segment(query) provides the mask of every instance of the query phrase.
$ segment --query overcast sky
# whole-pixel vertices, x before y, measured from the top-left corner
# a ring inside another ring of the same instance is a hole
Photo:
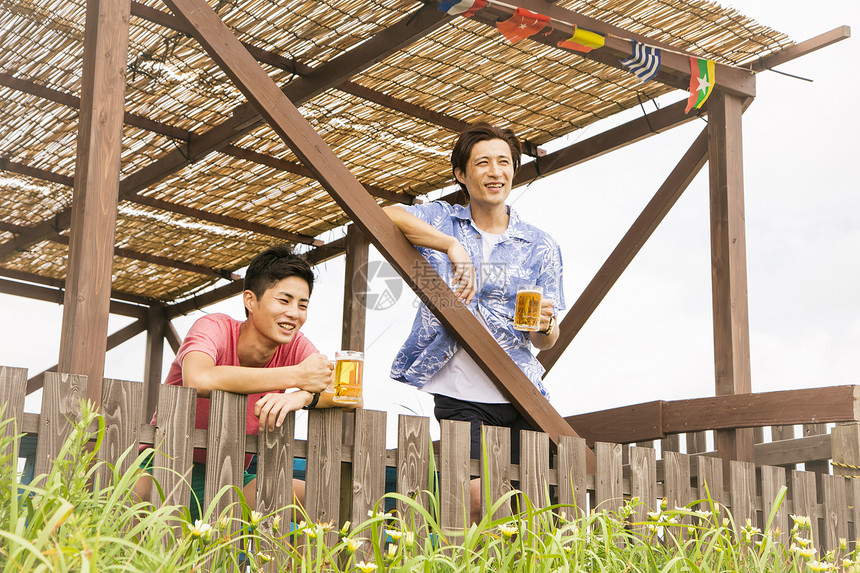
[[[860,159],[859,124],[853,100],[860,87],[855,67],[860,51],[854,37],[784,65],[778,69],[814,80],[810,83],[769,72],[758,74],[756,100],[743,117],[747,257],[753,391],[764,391],[860,383],[860,189],[855,172]],[[659,399],[669,400],[714,395],[714,383],[707,170],[705,166],[547,377],[552,403],[562,416]],[[509,201],[525,219],[552,234],[561,245],[564,259],[564,288],[569,308],[706,123],[699,120],[514,191]],[[432,401],[426,394],[388,379],[389,363],[411,327],[416,296],[405,288],[394,307],[367,311],[366,407],[390,411],[389,434],[397,413],[416,413],[432,417]],[[3,318],[0,364],[28,368],[33,375],[57,362],[62,306],[0,294],[0,314]],[[845,24],[860,32],[860,3],[855,0],[822,0],[813,6],[798,1],[738,0],[728,4],[800,42]],[[343,258],[321,264],[304,331],[322,352],[332,356],[340,344]],[[141,335],[107,354],[106,377],[142,380],[145,336]],[[239,297],[205,309],[242,317]],[[600,132],[600,124],[570,135],[563,146]],[[200,313],[174,321],[182,336]],[[111,333],[132,319],[111,317]],[[380,279],[370,284],[377,292],[391,285]],[[38,399],[30,399],[27,410],[38,411]],[[678,91],[662,104],[686,98]],[[168,346],[164,372],[172,358]]]

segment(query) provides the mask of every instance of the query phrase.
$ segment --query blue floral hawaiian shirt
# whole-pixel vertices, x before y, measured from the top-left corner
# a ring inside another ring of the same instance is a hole
[[[553,300],[554,313],[565,309],[562,285],[562,260],[559,246],[548,234],[525,222],[508,206],[509,224],[491,253],[487,264],[483,263],[481,232],[473,223],[470,208],[438,201],[404,208],[408,211],[442,232],[457,238],[469,254],[478,272],[478,291],[468,307],[474,315],[480,313],[494,338],[543,394],[549,396],[540,379],[545,370],[533,354],[527,333],[513,329],[513,316],[517,289],[522,284],[542,286],[544,297]],[[391,371],[391,378],[422,388],[454,354],[460,346],[427,307],[421,302],[410,335],[396,356]],[[445,253],[418,247],[421,253],[450,286],[452,277],[449,259]]]

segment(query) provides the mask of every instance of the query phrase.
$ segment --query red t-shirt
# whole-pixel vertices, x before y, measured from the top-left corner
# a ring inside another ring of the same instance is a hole
[[[240,328],[243,323],[223,314],[215,313],[200,318],[192,325],[183,341],[166,377],[165,384],[182,385],[182,361],[187,354],[192,351],[204,352],[214,360],[216,366],[240,366],[237,349]],[[296,332],[291,343],[280,346],[264,368],[270,368],[295,365],[300,363],[311,354],[318,352],[314,345],[300,332]],[[246,434],[258,434],[259,421],[254,412],[255,404],[265,393],[248,394],[247,406],[246,427]],[[199,429],[208,429],[210,399],[197,397],[195,427]],[[194,462],[206,463],[206,450],[195,449]],[[253,456],[246,455],[245,465],[246,469]]]

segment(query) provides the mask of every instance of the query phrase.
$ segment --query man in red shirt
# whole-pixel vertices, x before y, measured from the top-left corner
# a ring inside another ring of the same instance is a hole
[[[247,434],[257,434],[260,425],[268,425],[270,430],[280,426],[289,412],[302,408],[319,408],[339,406],[332,401],[332,393],[324,391],[333,379],[333,364],[299,331],[305,322],[314,279],[313,272],[305,259],[292,253],[287,246],[275,246],[254,257],[246,272],[243,299],[247,319],[243,322],[222,314],[211,314],[198,319],[189,330],[169,370],[165,383],[197,388],[196,428],[208,429],[210,391],[219,390],[248,395],[246,430]],[[198,504],[202,505],[204,487],[206,450],[195,450],[191,483],[193,496],[191,505],[192,521],[198,517]],[[249,506],[255,507],[256,476],[245,471],[244,494]],[[141,498],[147,498],[151,488],[151,479],[148,475],[139,481],[136,489]],[[304,482],[296,481],[293,489],[299,500],[303,499]],[[248,453],[245,460],[246,471],[253,456]]]

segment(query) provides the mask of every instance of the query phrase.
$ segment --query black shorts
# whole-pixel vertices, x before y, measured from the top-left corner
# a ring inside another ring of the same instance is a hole
[[[519,453],[520,431],[533,429],[525,419],[511,403],[480,403],[464,401],[441,395],[434,395],[435,406],[434,413],[437,420],[450,420],[465,421],[471,423],[471,448],[470,455],[472,459],[480,459],[481,445],[481,424],[494,426],[509,427],[511,431],[511,463],[519,464]]]

